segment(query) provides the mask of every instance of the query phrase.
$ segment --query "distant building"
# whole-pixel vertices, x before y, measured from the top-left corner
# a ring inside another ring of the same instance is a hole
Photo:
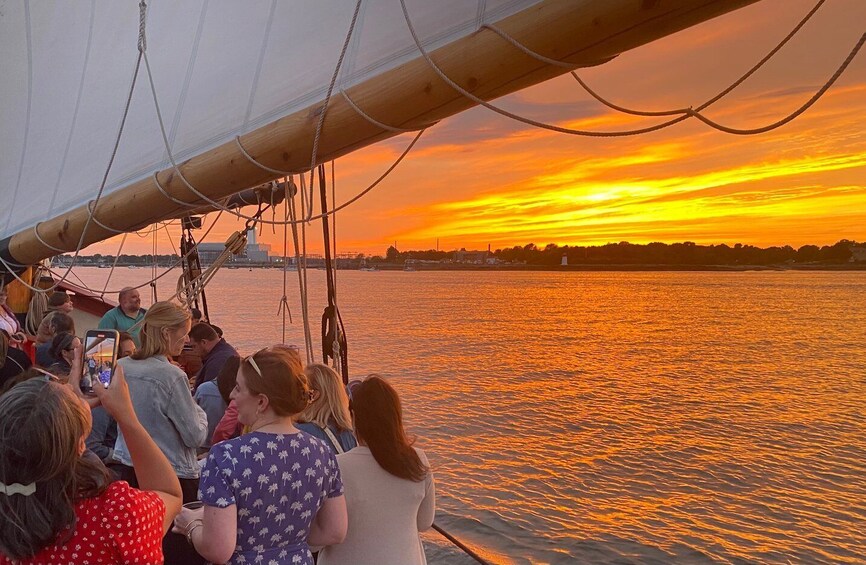
[[[270,254],[271,246],[267,244],[261,244],[256,242],[256,237],[255,230],[252,229],[247,232],[247,244],[245,250],[238,256],[231,256],[228,262],[268,263],[271,261]],[[210,265],[222,254],[225,249],[225,243],[200,243],[198,246],[199,259],[203,265]]]
[[[561,266],[568,266],[568,258],[567,254],[564,253],[562,256],[561,261]]]
[[[199,259],[202,265],[210,265],[215,261],[225,249],[225,243],[198,243],[198,251]]]
[[[467,251],[464,249],[454,252],[454,261],[460,263],[464,263],[481,264],[485,263],[488,256],[488,251]]]
[[[851,256],[849,260],[851,262],[866,262],[866,247],[858,246],[851,246],[850,248]]]

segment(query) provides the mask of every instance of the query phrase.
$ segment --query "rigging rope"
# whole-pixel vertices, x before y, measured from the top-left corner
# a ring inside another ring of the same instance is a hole
[[[322,329],[321,333],[323,362],[327,364],[329,358],[333,360],[334,369],[341,373],[344,384],[348,382],[348,369],[347,346],[345,330],[336,300],[335,264],[332,259],[328,217],[322,217],[322,223],[323,241],[328,304],[322,315]],[[323,211],[327,211],[327,191],[325,169],[324,165],[319,165],[319,182],[321,206]]]
[[[117,253],[113,262],[104,286],[102,291],[100,294],[100,299],[103,299],[107,288],[115,269],[118,262],[128,234],[124,233],[119,247]]]
[[[791,40],[822,6],[827,0],[819,0],[816,4],[785,37],[756,64],[744,74],[725,89],[696,108],[697,112],[707,108],[734,90],[761,68],[779,51]],[[573,70],[571,74],[584,89],[588,93],[599,102],[619,112],[642,116],[658,116],[688,113],[687,109],[656,112],[637,111],[614,104],[599,95],[584,82]],[[493,26],[486,26],[500,35],[526,53],[537,58],[544,57],[532,52]],[[662,124],[666,127],[683,120],[679,119]]]
[[[287,194],[286,201],[292,221],[291,223],[296,264],[298,275],[299,292],[300,298],[304,333],[305,351],[308,365],[315,362],[314,352],[312,346],[312,339],[309,321],[309,309],[306,288],[306,260],[305,247],[303,257],[301,255],[301,245],[299,241],[297,217],[297,212],[295,206],[295,197],[297,193],[305,190],[304,183],[304,175],[299,175],[301,185],[300,189],[292,192],[290,199]],[[306,223],[301,223],[301,231],[305,229]]]
[[[154,304],[158,301],[156,280],[157,268],[157,255],[158,251],[157,238],[158,233],[155,229],[153,232],[152,254],[151,277],[150,285],[152,292],[152,303]]]
[[[176,268],[192,253],[198,249],[194,247],[185,254],[177,259],[168,269],[156,277],[156,281],[167,275]],[[95,294],[100,294],[100,292],[88,286],[73,272],[72,276],[76,277],[81,284],[76,285],[83,289],[94,293]],[[212,231],[222,214],[221,210],[202,237],[203,240]],[[129,288],[140,289],[149,285],[150,281],[148,281],[137,286],[131,287]],[[107,293],[119,293],[121,289],[108,291],[103,290],[101,296]],[[57,274],[52,271],[53,276]]]
[[[288,225],[284,222],[283,229],[283,246],[282,269],[282,290],[283,292],[278,309],[278,315],[282,315],[282,326],[281,343],[286,345],[286,318],[288,314],[289,323],[293,323],[291,311],[287,298],[288,256]],[[284,220],[288,221],[289,217],[289,206],[288,199],[294,196],[296,189],[292,178],[288,175],[284,180],[286,187],[285,203],[284,210]]]
[[[335,84],[338,76],[352,35],[355,27],[362,2],[362,0],[357,0],[350,25],[345,39],[321,109],[319,113],[319,118],[317,122],[313,143],[310,170],[309,216],[306,221],[311,221],[313,206],[314,180],[314,176],[317,164],[318,148],[322,129]]]
[[[400,0],[404,18],[417,48],[432,70],[445,82],[460,94],[476,103],[504,116],[540,128],[567,134],[594,137],[620,137],[647,133],[667,127],[693,116],[712,128],[726,133],[740,135],[749,135],[767,132],[787,124],[807,110],[824,94],[841,75],[856,55],[866,38],[864,34],[835,73],[813,97],[793,113],[778,121],[763,127],[750,129],[739,129],[725,126],[705,117],[696,110],[691,108],[671,112],[685,114],[669,122],[646,128],[617,132],[591,131],[566,128],[530,119],[513,113],[498,107],[470,93],[448,77],[433,60],[420,41],[407,9],[405,0]],[[516,46],[520,44],[508,38],[507,34],[490,25],[484,25],[488,28],[502,36]],[[537,58],[562,67],[567,64],[538,55]],[[806,16],[808,20],[823,1]],[[524,52],[532,54],[527,48],[521,47]],[[713,98],[711,103],[719,98]],[[665,113],[658,115],[669,115]]]

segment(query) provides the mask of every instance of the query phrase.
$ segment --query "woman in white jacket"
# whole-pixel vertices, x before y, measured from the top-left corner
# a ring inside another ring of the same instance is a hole
[[[343,481],[349,521],[347,536],[342,544],[325,547],[319,555],[318,565],[421,565],[427,562],[418,532],[431,528],[435,512],[435,490],[433,478],[426,456],[422,450],[412,446],[403,428],[401,404],[395,389],[380,377],[374,375],[351,388],[353,418],[359,446],[337,457]]]

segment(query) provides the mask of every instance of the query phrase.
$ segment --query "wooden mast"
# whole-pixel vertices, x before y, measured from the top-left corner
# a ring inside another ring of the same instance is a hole
[[[524,46],[544,56],[573,64],[575,68],[597,64],[633,48],[759,0],[545,0],[496,24]],[[414,60],[353,87],[346,92],[358,106],[381,123],[403,128],[419,127],[455,114],[475,105],[443,82],[420,56]],[[490,30],[484,29],[433,51],[432,58],[451,79],[481,99],[490,100],[565,73],[568,69],[547,65],[523,53]],[[322,105],[322,101],[242,136],[242,145],[259,162],[273,169],[298,172],[309,169],[315,130]],[[215,200],[278,177],[249,162],[233,140],[178,165],[189,184]],[[151,177],[129,185],[101,199],[95,214],[100,223],[119,231],[132,231],[165,219],[182,217],[188,210],[162,195]],[[338,94],[330,100],[318,147],[318,162],[326,162],[396,134],[373,125],[361,116]],[[87,205],[39,224],[39,235],[49,246],[74,252],[88,217]],[[20,265],[31,265],[58,252],[40,242],[33,228],[15,234],[0,243],[0,255]],[[198,205],[207,204],[190,192],[171,167],[158,173],[158,180],[167,193],[180,200]],[[85,246],[116,235],[91,221],[84,242]]]

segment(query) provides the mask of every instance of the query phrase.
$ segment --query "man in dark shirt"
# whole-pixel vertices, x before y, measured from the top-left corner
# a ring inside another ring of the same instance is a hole
[[[237,351],[222,338],[217,333],[212,326],[206,323],[199,323],[192,327],[189,334],[190,344],[194,352],[201,356],[203,364],[196,377],[194,389],[197,389],[199,385],[217,377],[226,361],[233,356],[238,356]]]

